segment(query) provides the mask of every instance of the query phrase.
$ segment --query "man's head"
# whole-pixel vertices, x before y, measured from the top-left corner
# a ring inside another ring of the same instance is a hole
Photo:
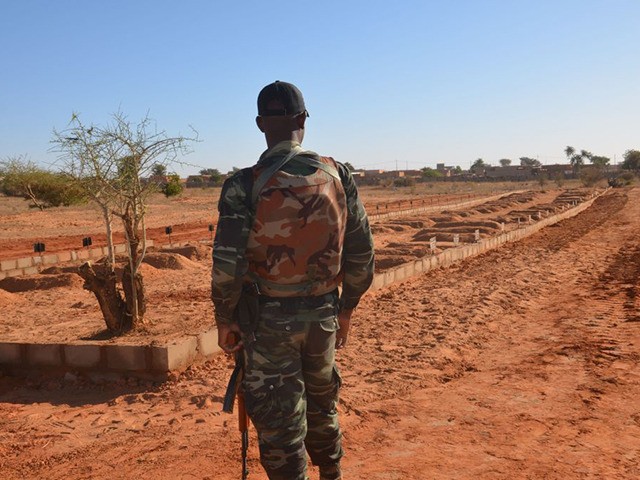
[[[301,143],[303,139],[305,122],[308,115],[302,94],[296,86],[286,82],[277,81],[264,87],[259,93],[257,102],[258,108],[258,114],[256,121],[258,127],[265,135],[269,148],[283,140],[293,140]]]

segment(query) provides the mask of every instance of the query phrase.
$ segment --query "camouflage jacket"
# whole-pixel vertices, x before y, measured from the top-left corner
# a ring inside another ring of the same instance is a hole
[[[229,177],[224,183],[218,204],[219,216],[214,242],[212,277],[212,298],[215,308],[215,319],[218,324],[232,323],[232,315],[239,298],[242,282],[235,277],[242,268],[238,268],[245,258],[245,247],[242,240],[246,241],[253,222],[253,216],[249,208],[251,192],[247,192],[242,170]],[[340,300],[340,308],[350,309],[355,307],[372,282],[374,266],[373,240],[367,216],[359,196],[353,177],[345,166],[337,162],[340,176],[346,195],[347,211],[347,224],[343,247],[342,281]],[[298,143],[292,142],[281,142],[261,155],[257,165],[269,165],[289,152]],[[283,169],[290,173],[305,174],[309,172],[297,170],[305,167],[298,164],[287,164]]]

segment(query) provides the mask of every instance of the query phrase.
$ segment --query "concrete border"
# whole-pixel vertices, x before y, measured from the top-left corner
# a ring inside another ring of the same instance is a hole
[[[5,366],[14,371],[46,368],[79,371],[93,371],[123,373],[134,375],[164,377],[170,372],[182,370],[194,362],[216,355],[221,351],[217,344],[217,329],[213,327],[197,335],[183,337],[164,345],[103,345],[92,343],[50,344],[19,343],[9,342],[0,343],[0,366]]]
[[[105,245],[104,247],[96,247],[89,249],[85,249],[61,252],[0,261],[0,281],[4,278],[18,276],[36,274],[48,267],[62,263],[73,261],[99,260],[108,254],[108,249]],[[116,254],[122,253],[126,252],[126,244],[116,244],[114,247]],[[153,247],[155,243],[151,240],[147,240],[147,247]]]

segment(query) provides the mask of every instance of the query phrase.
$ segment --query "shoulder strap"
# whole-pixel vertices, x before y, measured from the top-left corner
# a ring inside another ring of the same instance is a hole
[[[330,175],[339,181],[341,180],[338,170],[333,166],[323,162],[311,157],[306,156],[302,156],[294,159],[294,161],[302,163],[321,170]]]
[[[253,210],[253,204],[251,194],[253,188],[254,180],[254,172],[252,167],[246,167],[241,170],[241,181],[245,194],[245,205],[250,212],[254,211]]]
[[[295,156],[305,151],[301,147],[295,146],[287,155],[264,170],[258,177],[254,183],[253,186],[251,195],[252,203],[255,204],[260,193],[270,178]]]

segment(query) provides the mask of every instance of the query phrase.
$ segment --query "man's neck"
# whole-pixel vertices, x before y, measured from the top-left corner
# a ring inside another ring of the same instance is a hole
[[[274,147],[279,143],[286,141],[293,142],[302,143],[302,135],[297,131],[291,133],[291,135],[286,137],[282,136],[270,136],[266,133],[265,136],[268,150]]]
[[[267,158],[271,157],[275,155],[285,155],[289,153],[293,149],[297,147],[299,148],[300,144],[292,140],[286,140],[278,143],[271,147],[267,148],[261,155],[258,161],[260,162]]]

